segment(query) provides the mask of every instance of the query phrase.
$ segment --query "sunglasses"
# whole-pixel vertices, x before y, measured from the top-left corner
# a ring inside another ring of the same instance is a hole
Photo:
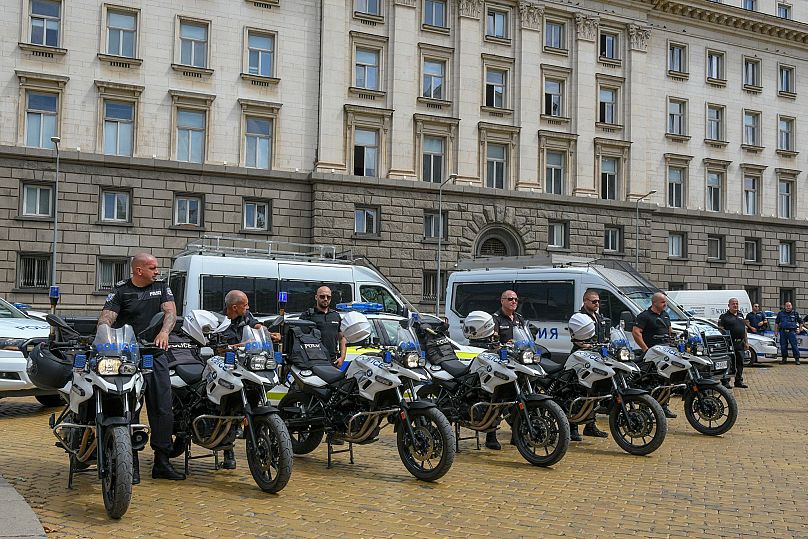
[[[586,300],[589,301],[591,303],[595,304],[599,304],[600,302],[600,300]]]
[[[329,299],[333,296],[327,295],[322,295],[322,294],[318,296],[320,297],[318,298],[323,299]]]
[[[518,300],[518,298],[514,297],[506,297],[501,299],[508,301],[512,301],[517,302]]]

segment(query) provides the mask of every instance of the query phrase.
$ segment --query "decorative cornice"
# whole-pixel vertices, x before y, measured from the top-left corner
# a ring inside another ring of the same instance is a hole
[[[522,28],[536,30],[540,30],[544,12],[544,6],[533,1],[529,0],[521,0],[518,5]]]
[[[483,1],[481,0],[458,0],[458,8],[460,16],[463,17],[478,19],[480,18],[480,13]]]
[[[599,17],[587,15],[580,13],[575,13],[575,21],[578,39],[586,41],[596,41],[599,23]]]
[[[629,45],[630,49],[642,52],[646,52],[651,35],[651,31],[649,27],[644,27],[634,24],[629,24],[628,27]]]

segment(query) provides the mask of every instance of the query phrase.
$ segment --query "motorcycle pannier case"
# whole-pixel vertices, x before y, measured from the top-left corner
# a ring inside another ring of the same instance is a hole
[[[28,359],[27,372],[31,381],[36,387],[46,390],[56,390],[62,388],[72,378],[73,358],[72,354],[69,354],[64,357],[58,356],[53,353],[47,348],[47,344],[37,344],[29,355]]]

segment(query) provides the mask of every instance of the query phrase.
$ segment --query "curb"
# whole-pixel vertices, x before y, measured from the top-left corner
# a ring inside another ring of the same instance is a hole
[[[0,516],[0,539],[11,539],[46,538],[45,531],[38,518],[26,501],[1,475],[0,478]]]

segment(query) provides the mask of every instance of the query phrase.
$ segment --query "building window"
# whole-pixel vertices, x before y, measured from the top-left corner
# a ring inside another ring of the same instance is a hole
[[[436,295],[439,291],[441,300],[445,300],[445,293],[448,282],[449,272],[443,271],[441,273],[441,280],[442,282],[440,287],[437,286],[437,272],[434,270],[423,270],[423,283],[422,300],[427,301],[436,301]]]
[[[677,73],[688,73],[687,58],[687,46],[682,44],[670,43],[668,51],[668,70]]]
[[[686,283],[682,282],[677,282],[671,281],[673,282],[669,282],[668,289],[666,289],[670,292],[671,291],[677,291],[686,290]]]
[[[485,105],[489,107],[500,108],[505,108],[506,102],[506,83],[507,73],[503,70],[488,68],[486,71],[486,88]]]
[[[48,287],[50,278],[50,255],[44,254],[21,254],[19,259],[17,287],[22,288],[44,289]]]
[[[744,178],[743,205],[743,213],[746,215],[758,215],[758,205],[759,179],[758,177],[745,175]]]
[[[53,191],[50,186],[38,185],[22,185],[22,192],[23,196],[22,205],[22,215],[28,217],[52,217],[52,195]]]
[[[273,119],[251,116],[246,116],[245,121],[245,166],[252,168],[266,169],[270,169],[272,161],[273,140],[272,136],[273,130]]]
[[[794,303],[795,296],[795,292],[793,288],[780,288],[779,293],[780,300],[779,305],[783,305],[788,302]]]
[[[61,2],[54,0],[32,0],[30,4],[30,43],[40,45],[52,47],[58,47],[60,42],[61,6]]]
[[[129,267],[129,261],[126,259],[98,259],[97,270],[97,289],[100,291],[112,290],[117,283],[127,278]]]
[[[708,235],[707,244],[707,256],[708,260],[724,260],[725,249],[724,248],[725,240],[724,236],[714,235]]]
[[[114,155],[129,156],[133,155],[134,135],[134,103],[130,102],[109,100],[104,100],[104,153],[107,155]]]
[[[707,171],[707,194],[706,209],[710,211],[720,212],[722,208],[722,193],[723,173],[712,171]]]
[[[128,192],[102,191],[101,196],[101,220],[106,221],[124,223],[130,222],[130,195]]]
[[[601,87],[599,90],[599,122],[607,124],[617,124],[617,94],[618,92],[616,88]]]
[[[668,256],[671,258],[685,258],[686,254],[686,238],[684,234],[678,233],[670,233],[668,240]]]
[[[782,93],[792,94],[796,93],[795,86],[795,68],[791,66],[780,65],[778,71],[779,71],[778,82],[778,91]]]
[[[107,13],[107,54],[112,55],[130,58],[135,58],[137,44],[136,40],[137,36],[137,13],[130,11],[121,11],[109,10]]]
[[[380,51],[376,49],[370,49],[356,48],[355,82],[355,86],[362,89],[379,90],[379,65]]]
[[[371,15],[380,16],[380,0],[356,0],[356,10],[357,12]]]
[[[777,16],[784,19],[792,19],[792,8],[789,4],[778,3],[777,8]]]
[[[185,21],[180,21],[180,64],[201,68],[207,68],[208,30],[208,25],[204,23]]]
[[[708,105],[707,110],[707,129],[706,138],[710,140],[723,141],[724,133],[724,127],[723,123],[724,119],[724,107],[717,105]]]
[[[604,250],[608,252],[622,252],[622,228],[618,227],[605,227],[604,234]]]
[[[568,248],[568,223],[564,222],[548,222],[548,247],[555,248]]]
[[[58,116],[58,104],[59,96],[55,94],[28,91],[26,95],[27,100],[26,115],[26,146],[53,149],[55,145],[50,138],[57,136]]]
[[[791,242],[780,242],[778,247],[779,257],[779,265],[794,265],[794,244]]]
[[[742,2],[743,8],[747,10],[756,11],[757,9],[757,0],[743,0]]]
[[[744,287],[751,301],[752,305],[759,304],[761,300],[761,293],[759,287]]]
[[[761,146],[760,133],[760,113],[752,111],[744,111],[743,117],[744,131],[744,144],[754,146]]]
[[[610,157],[602,157],[600,163],[601,167],[601,198],[609,200],[617,200],[618,194],[618,159]]]
[[[447,62],[428,59],[423,62],[423,86],[422,97],[441,100],[444,100],[445,67]]]
[[[559,79],[545,79],[544,88],[544,114],[549,116],[558,117],[563,117],[564,115],[563,103],[564,89],[564,81]]]
[[[545,192],[553,194],[560,195],[564,194],[563,177],[564,179],[564,167],[565,157],[563,152],[551,151],[546,151],[545,182]]]
[[[686,122],[686,101],[677,99],[670,99],[668,106],[668,133],[678,135],[687,135]]]
[[[707,51],[707,78],[715,80],[725,80],[724,71],[724,53],[713,51]]]
[[[676,166],[668,166],[668,206],[674,208],[682,208],[684,199],[684,180],[685,172],[684,168]]]
[[[794,140],[794,128],[795,120],[792,118],[779,117],[778,122],[778,149],[786,151],[794,151],[795,147]]]
[[[378,210],[374,208],[355,208],[355,233],[361,235],[378,235],[379,231],[378,214]]]
[[[179,196],[175,198],[174,224],[180,226],[189,226],[202,227],[202,199],[197,197]]]
[[[424,136],[422,145],[423,147],[423,180],[428,182],[439,183],[443,181],[444,174],[445,152],[445,139],[441,137],[429,136]]]
[[[601,32],[599,43],[599,57],[614,60],[619,58],[618,46],[619,42],[618,35],[614,33],[606,32]]]
[[[760,240],[752,238],[746,238],[744,242],[744,262],[752,262],[756,263],[760,262]]]
[[[761,87],[761,60],[745,58],[744,61],[744,69],[743,82],[744,86]]]
[[[206,118],[206,112],[204,111],[189,109],[177,109],[177,160],[183,162],[202,163],[205,158]]]
[[[444,0],[424,0],[424,24],[442,28],[446,27],[447,2]]]
[[[437,212],[429,211],[424,211],[424,239],[437,239],[440,233],[442,235],[442,239],[447,239],[448,235],[448,216],[446,212],[442,212],[442,219],[439,219]]]
[[[354,175],[360,176],[377,177],[378,173],[379,158],[378,131],[362,129],[356,129],[354,135]]]
[[[545,47],[547,48],[561,50],[566,50],[566,40],[565,23],[557,21],[547,20],[545,23]]]
[[[250,75],[266,77],[274,77],[274,62],[275,40],[274,35],[250,31],[248,33],[248,71]]]
[[[504,39],[508,39],[508,12],[501,10],[489,8],[486,14],[486,36]]]
[[[505,189],[505,180],[507,172],[507,148],[505,144],[488,143],[486,151],[486,187],[492,188]]]
[[[793,194],[794,182],[789,180],[778,180],[778,217],[788,219],[793,218]]]
[[[270,224],[270,203],[263,201],[252,201],[248,200],[243,203],[243,214],[244,218],[243,225],[244,229],[250,231],[265,231],[269,230]]]

